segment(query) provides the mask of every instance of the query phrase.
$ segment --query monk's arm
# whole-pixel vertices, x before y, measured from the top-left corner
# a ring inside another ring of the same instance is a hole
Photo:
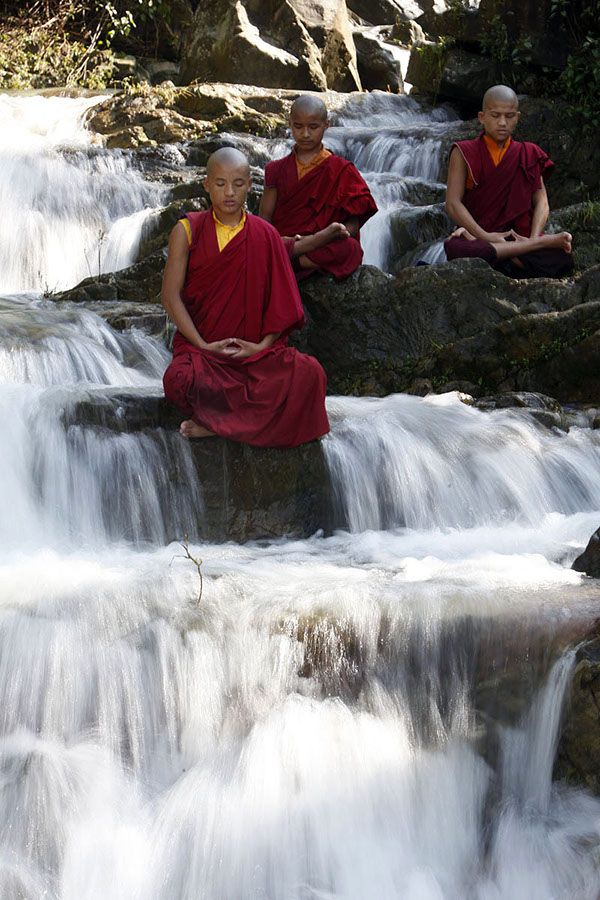
[[[460,151],[455,147],[450,154],[445,209],[450,218],[460,227],[465,228],[474,238],[490,242],[498,242],[505,239],[511,232],[488,232],[479,226],[462,202],[466,186],[467,176],[467,165]]]
[[[265,187],[260,201],[259,212],[260,217],[270,222],[274,213],[277,201],[277,189],[274,187]]]
[[[185,282],[189,252],[189,247],[187,235],[182,224],[178,222],[172,231],[169,241],[168,256],[163,276],[161,295],[161,302],[167,314],[178,330],[192,345],[205,350],[229,355],[231,351],[227,349],[231,339],[208,343],[204,341],[195,326],[181,298],[181,291]]]
[[[549,214],[549,204],[545,186],[542,182],[542,187],[533,194],[532,202],[533,208],[532,222],[531,226],[530,237],[535,238],[543,233]]]

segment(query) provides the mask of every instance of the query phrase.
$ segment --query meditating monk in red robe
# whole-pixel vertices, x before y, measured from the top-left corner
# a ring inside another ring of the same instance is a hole
[[[166,397],[187,417],[179,429],[185,437],[219,436],[263,447],[292,447],[324,435],[330,429],[325,408],[326,375],[317,360],[286,345],[288,333],[304,324],[304,313],[289,257],[278,233],[270,224],[243,211],[251,181],[247,157],[231,147],[215,152],[208,161],[205,184],[213,207],[206,212],[190,213],[173,227],[162,287],[162,304],[177,328],[173,348],[173,360],[163,377]]]
[[[555,166],[543,150],[534,143],[514,141],[511,136],[519,120],[518,99],[513,89],[498,84],[486,92],[478,118],[484,130],[478,139],[455,142],[450,153],[446,202],[445,207],[448,214],[459,227],[444,244],[447,258],[478,257],[512,277],[561,277],[572,273],[571,235],[566,232],[544,235],[543,230],[549,216],[549,206],[544,180]]]
[[[299,280],[314,272],[329,273],[338,279],[347,277],[358,268],[362,261],[363,253],[360,243],[360,227],[378,210],[366,183],[354,165],[324,148],[322,142],[328,123],[327,109],[320,99],[304,94],[291,105],[290,125],[295,144],[291,153],[285,158],[268,163],[265,169],[265,186],[259,213],[265,219],[271,222],[283,237]],[[298,239],[311,235],[315,241],[309,247]]]

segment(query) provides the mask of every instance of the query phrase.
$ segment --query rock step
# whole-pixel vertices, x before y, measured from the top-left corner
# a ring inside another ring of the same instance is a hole
[[[203,539],[218,542],[229,540],[244,542],[250,540],[284,537],[305,538],[322,529],[329,531],[333,526],[330,480],[321,443],[317,441],[287,450],[259,448],[217,438],[187,441],[202,490],[204,508],[198,510],[198,532]],[[160,440],[160,429],[176,430],[182,418],[162,396],[123,391],[118,393],[98,392],[67,407],[63,413],[63,425],[107,430],[116,434],[141,432],[157,439],[157,446],[165,452],[165,443]],[[182,476],[169,458],[164,458],[164,466],[170,480],[180,481]]]

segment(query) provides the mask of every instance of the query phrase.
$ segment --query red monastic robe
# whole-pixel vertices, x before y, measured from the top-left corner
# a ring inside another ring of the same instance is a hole
[[[474,185],[465,191],[462,201],[480,227],[489,232],[500,232],[512,229],[526,237],[530,236],[533,213],[533,194],[542,187],[542,179],[550,175],[555,165],[540,147],[533,143],[512,140],[499,164],[495,166],[482,134],[477,139],[456,142],[453,146],[462,154]],[[549,248],[532,252],[520,258],[525,268],[519,273],[513,265],[510,274],[531,277],[540,276],[559,277],[573,270],[572,255],[562,250]],[[496,265],[496,252],[489,242],[459,238],[449,238],[444,245],[448,259],[478,256],[498,268],[512,265],[509,261]]]
[[[175,336],[172,362],[164,374],[165,395],[182,413],[222,437],[263,447],[291,447],[317,438],[328,432],[329,425],[325,408],[326,375],[317,360],[287,345],[287,334],[304,324],[304,313],[292,267],[279,235],[270,224],[255,216],[248,215],[245,226],[220,253],[211,210],[188,214],[192,235],[187,275],[182,293],[182,299],[199,333],[206,342],[235,337],[257,343],[268,333],[281,333],[272,347],[240,361],[196,348],[178,331]]]
[[[378,210],[366,183],[353,164],[339,156],[332,154],[301,178],[298,178],[295,152],[281,159],[268,163],[265,169],[265,187],[274,187],[277,191],[277,202],[271,222],[281,235],[289,236],[314,234],[335,222],[344,222],[350,218],[358,218],[361,226]],[[362,261],[363,253],[358,236],[336,240],[308,254],[309,259],[317,265],[319,271],[329,273],[340,279],[346,277],[356,270]],[[301,277],[310,274],[310,270],[299,270],[296,276]]]

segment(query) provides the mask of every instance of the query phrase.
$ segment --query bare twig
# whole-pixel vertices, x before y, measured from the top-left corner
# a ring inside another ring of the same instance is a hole
[[[178,542],[185,552],[185,556],[180,555],[176,555],[171,559],[171,564],[175,558],[185,558],[193,562],[197,570],[199,578],[199,590],[197,604],[199,606],[201,602],[203,590],[203,577],[201,568],[202,564],[202,561],[192,556],[189,550],[189,541],[187,535],[186,535],[183,540]]]

